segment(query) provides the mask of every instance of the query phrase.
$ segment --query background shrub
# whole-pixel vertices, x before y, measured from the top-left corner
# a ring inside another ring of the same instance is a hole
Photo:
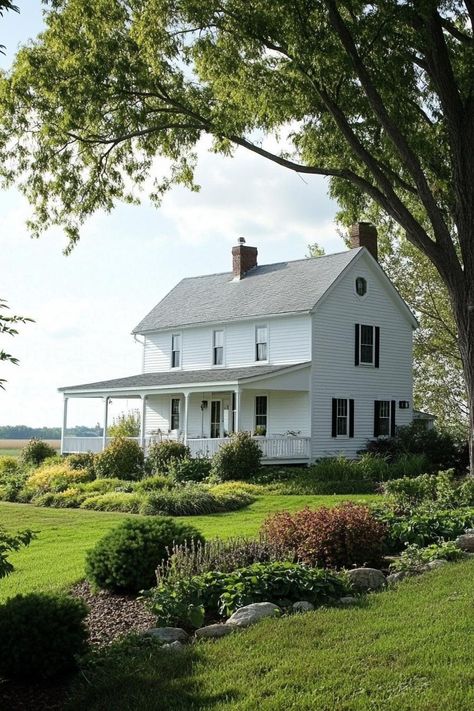
[[[32,499],[32,503],[37,506],[60,508],[78,508],[87,497],[88,494],[80,491],[77,487],[72,487],[60,492],[49,492],[36,496]]]
[[[241,492],[216,495],[198,485],[191,484],[170,490],[164,490],[150,493],[144,501],[139,512],[144,515],[170,515],[174,516],[195,515],[202,515],[229,511],[241,509],[254,501],[254,496]]]
[[[26,680],[39,677],[46,678],[62,674],[75,668],[78,656],[87,652],[87,632],[84,621],[87,613],[87,607],[82,601],[65,596],[42,593],[32,593],[27,595],[19,595],[10,599],[0,607],[0,676],[4,678]]]
[[[172,462],[178,461],[186,458],[190,458],[190,450],[184,443],[177,441],[170,440],[161,442],[154,442],[149,446],[147,456],[147,470],[152,473],[157,474],[167,474],[169,467]]]
[[[139,479],[143,475],[144,459],[144,454],[138,442],[121,437],[117,437],[100,453],[95,456],[94,465],[97,478]]]
[[[154,474],[156,475],[148,476],[136,483],[135,488],[136,492],[141,492],[148,493],[158,491],[165,489],[170,489],[175,488],[176,482],[166,475],[160,474]]]
[[[203,540],[201,534],[191,526],[176,522],[169,518],[158,518],[154,519],[128,519],[112,530],[89,551],[86,558],[86,576],[96,586],[112,590],[136,592],[151,587],[155,580],[155,571],[160,561],[165,559],[174,543],[178,544],[191,539]]]
[[[47,458],[56,456],[56,451],[52,446],[45,442],[36,438],[32,438],[22,450],[21,453],[21,460],[23,464],[37,466]]]
[[[386,543],[390,552],[397,553],[404,549],[406,545],[414,543],[423,547],[433,543],[438,543],[443,540],[454,540],[467,528],[474,528],[474,509],[466,508],[447,510],[441,510],[429,507],[425,509],[421,507],[413,511],[403,512],[389,506],[373,506],[372,511],[375,517],[386,525]]]
[[[391,564],[391,570],[398,572],[404,572],[415,573],[422,572],[427,563],[437,560],[457,561],[463,558],[464,554],[453,541],[443,541],[422,548],[416,544],[411,544],[407,546],[398,559]]]
[[[427,474],[413,478],[403,478],[384,483],[382,491],[389,496],[392,503],[399,508],[409,510],[426,503],[431,502],[439,508],[456,508],[462,506],[469,506],[474,504],[474,485],[471,477],[458,481],[454,477],[454,470],[449,470],[433,475]]]
[[[175,481],[180,483],[190,481],[197,482],[201,482],[209,476],[211,469],[211,464],[210,460],[203,458],[186,458],[170,460],[168,468],[168,475]]]
[[[348,503],[332,508],[322,507],[316,510],[304,509],[293,514],[282,512],[272,515],[264,522],[262,533],[270,542],[294,553],[299,561],[315,566],[340,568],[365,565],[374,566],[380,565],[384,550],[384,541],[386,533],[386,526],[374,517],[368,507]]]
[[[95,455],[91,452],[86,452],[82,453],[77,453],[71,454],[66,457],[66,461],[71,469],[84,469],[90,471],[93,475],[94,469]]]
[[[54,464],[45,463],[33,470],[26,480],[26,488],[30,489],[33,493],[56,492],[64,490],[77,483],[85,482],[91,479],[92,474],[87,469],[71,469],[66,461],[62,461]]]
[[[141,507],[145,499],[143,495],[138,493],[131,493],[113,491],[106,493],[93,495],[89,495],[82,499],[81,508],[100,511],[111,511],[129,513],[139,513]]]
[[[223,480],[247,480],[260,469],[262,453],[257,441],[251,437],[249,433],[243,432],[239,432],[231,435],[228,442],[220,446],[218,450],[212,458],[211,474]]]

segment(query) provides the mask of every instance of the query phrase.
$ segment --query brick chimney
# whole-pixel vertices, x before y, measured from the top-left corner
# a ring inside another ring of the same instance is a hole
[[[358,222],[351,226],[350,230],[351,248],[365,247],[371,254],[378,262],[378,249],[377,230],[375,226],[368,222]]]
[[[241,237],[238,240],[238,245],[232,248],[232,262],[234,279],[242,279],[248,271],[257,266],[257,255],[258,253],[257,248],[248,246],[245,243],[245,238]]]

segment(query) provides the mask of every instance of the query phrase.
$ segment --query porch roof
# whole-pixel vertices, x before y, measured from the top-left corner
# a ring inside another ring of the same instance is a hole
[[[295,364],[282,366],[267,366],[263,365],[240,368],[215,368],[203,370],[183,370],[154,373],[142,373],[137,375],[85,384],[62,387],[58,389],[65,394],[96,393],[120,391],[133,391],[138,392],[158,389],[168,389],[172,387],[184,387],[188,386],[195,387],[199,385],[208,386],[214,384],[237,384],[256,379],[281,374],[309,366],[311,362],[303,362]]]

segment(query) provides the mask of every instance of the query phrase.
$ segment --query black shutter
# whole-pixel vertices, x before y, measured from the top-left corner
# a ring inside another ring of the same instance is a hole
[[[354,399],[350,399],[349,402],[349,437],[352,438],[354,437]]]
[[[380,433],[379,425],[380,403],[379,401],[374,401],[374,437],[378,437]]]
[[[375,327],[375,360],[374,364],[376,368],[379,368],[380,356],[380,327]]]
[[[391,406],[390,429],[390,433],[391,437],[394,437],[396,432],[396,401],[391,400]]]
[[[337,435],[337,401],[334,397],[332,400],[332,437],[336,437]]]
[[[359,324],[355,324],[355,366],[359,366],[359,356],[360,330],[360,326]]]

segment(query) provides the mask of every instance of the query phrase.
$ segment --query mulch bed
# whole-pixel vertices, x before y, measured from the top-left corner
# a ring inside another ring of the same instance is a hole
[[[156,625],[156,618],[145,608],[144,603],[129,595],[119,595],[103,591],[93,593],[88,583],[84,581],[75,585],[70,591],[71,596],[82,598],[90,608],[86,620],[91,646],[96,649],[108,645],[124,636],[133,632],[140,633]],[[69,680],[63,679],[59,682],[21,684],[17,682],[0,682],[0,711],[63,711],[66,705]]]

